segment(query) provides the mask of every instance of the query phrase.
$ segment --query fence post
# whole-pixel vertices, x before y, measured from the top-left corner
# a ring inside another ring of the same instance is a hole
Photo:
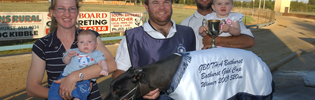
[[[245,27],[247,23],[246,24],[247,15],[246,17],[247,13],[246,11],[245,14]]]
[[[252,16],[253,18],[254,11],[252,11]]]
[[[143,12],[143,13],[145,16],[145,20],[142,21],[145,22],[147,21],[147,12]]]
[[[260,14],[258,12],[258,18],[257,25],[259,22],[259,18]],[[260,12],[260,11],[259,10],[259,12]]]

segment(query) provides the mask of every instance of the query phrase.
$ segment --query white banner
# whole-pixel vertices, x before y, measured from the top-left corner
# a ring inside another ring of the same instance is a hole
[[[272,92],[272,76],[270,71],[267,65],[263,62],[264,61],[252,52],[241,49],[229,48],[214,48],[212,49],[208,49],[189,52],[183,56],[182,61],[178,70],[173,79],[177,79],[171,83],[169,92],[170,94],[169,96],[176,100],[226,100],[234,97],[239,94],[249,94],[246,96],[256,97],[258,98],[264,96],[270,95]],[[245,96],[239,98],[246,98]]]
[[[13,12],[15,13],[7,12],[0,12],[0,41],[7,40],[24,39],[39,38],[44,36],[47,34],[42,34],[44,31],[44,27],[43,14],[40,12]]]
[[[78,22],[80,25],[81,29],[86,30],[90,29],[93,30],[94,30],[100,33],[100,34],[109,33],[110,33],[110,13],[108,12],[80,12],[78,20]]]
[[[0,41],[10,40],[31,39],[36,38],[40,38],[47,35],[48,33],[51,20],[51,18],[48,13],[49,12],[0,12]],[[108,12],[80,12],[78,18],[78,25],[79,23],[81,29],[86,30],[90,29],[98,32],[101,34],[111,33],[118,32],[123,32],[126,30],[134,28],[142,25],[143,24],[142,19],[143,14],[141,13],[128,13],[114,12],[112,13]]]

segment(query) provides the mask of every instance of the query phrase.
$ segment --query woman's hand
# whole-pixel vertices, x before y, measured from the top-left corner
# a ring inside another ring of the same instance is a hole
[[[154,99],[159,98],[157,97],[161,94],[160,93],[158,88],[154,90],[149,92],[149,93],[142,97],[145,99]]]
[[[76,77],[79,77],[77,76],[73,76],[75,75],[74,73],[76,72],[74,72],[65,77],[59,80],[54,81],[55,83],[60,84],[59,91],[60,96],[64,99],[72,99],[72,95],[71,94],[73,90],[74,88],[75,90],[75,86],[77,82],[77,81]],[[77,75],[79,75],[78,73]]]

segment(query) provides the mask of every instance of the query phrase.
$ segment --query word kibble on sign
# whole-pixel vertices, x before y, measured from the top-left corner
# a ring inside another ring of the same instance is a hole
[[[0,38],[5,38],[14,37],[18,37],[33,36],[37,36],[38,35],[38,31],[15,31],[13,32],[6,32],[0,33]]]

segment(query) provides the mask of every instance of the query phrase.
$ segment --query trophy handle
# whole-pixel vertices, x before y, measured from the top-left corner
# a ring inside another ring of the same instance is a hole
[[[205,19],[203,19],[202,24],[202,26],[206,27],[207,30],[205,30],[206,34],[211,35],[213,35],[209,32],[208,25],[208,21]]]
[[[220,30],[218,35],[219,35],[223,32],[221,28],[222,23],[223,24],[226,24],[225,19],[222,19],[220,22]],[[223,27],[223,26],[222,25],[222,27]]]

